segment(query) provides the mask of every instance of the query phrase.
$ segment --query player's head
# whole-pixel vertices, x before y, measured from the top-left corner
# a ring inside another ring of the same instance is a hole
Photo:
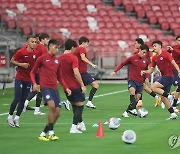
[[[39,39],[39,37],[40,33],[38,33],[34,36],[36,36],[37,44],[40,42]]]
[[[160,40],[156,40],[152,42],[152,45],[154,49],[154,52],[158,53],[161,49],[162,51],[162,42]]]
[[[139,53],[138,53],[140,57],[144,57],[147,53],[149,51],[149,47],[145,44],[141,45],[140,48]]]
[[[39,37],[39,41],[45,45],[48,45],[49,39],[49,35],[45,33],[40,33]]]
[[[140,49],[140,46],[144,44],[144,42],[142,38],[137,38],[135,41],[135,47],[136,49]]]
[[[87,37],[81,36],[79,39],[79,45],[83,46],[81,47],[87,48],[89,44],[89,39]]]
[[[75,50],[77,46],[78,46],[76,41],[71,39],[67,39],[65,42],[65,50],[70,50],[72,54],[73,53],[74,53]]]
[[[180,45],[180,36],[179,34],[176,38],[177,44]]]
[[[31,49],[32,51],[36,45],[37,42],[36,37],[37,36],[31,35],[27,37],[27,47]]]
[[[60,44],[59,40],[55,39],[51,39],[48,44],[48,49],[50,54],[55,55],[57,54],[60,48]]]

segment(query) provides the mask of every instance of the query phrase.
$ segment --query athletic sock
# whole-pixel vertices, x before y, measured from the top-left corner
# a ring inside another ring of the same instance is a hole
[[[174,113],[174,111],[172,107],[171,107],[167,110],[171,113]]]
[[[49,127],[50,126],[46,125],[43,131],[45,133],[47,133],[49,131]]]
[[[93,87],[90,92],[89,97],[89,99],[87,100],[92,101],[93,98],[97,90],[97,89]]]
[[[173,104],[173,105],[171,106],[176,107],[178,99],[174,99]]]
[[[150,94],[152,97],[156,97],[156,94],[152,91]]]
[[[42,99],[42,93],[40,92],[37,93],[36,102],[36,107],[40,107],[40,106]]]

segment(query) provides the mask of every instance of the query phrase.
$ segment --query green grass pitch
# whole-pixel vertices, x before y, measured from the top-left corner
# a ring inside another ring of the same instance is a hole
[[[84,107],[83,118],[87,128],[87,131],[82,134],[70,134],[69,132],[72,120],[72,111],[67,111],[62,105],[60,117],[57,122],[54,129],[57,136],[59,136],[59,140],[46,142],[40,141],[37,138],[44,127],[47,119],[47,114],[44,116],[37,116],[33,115],[33,111],[28,111],[22,114],[20,120],[21,128],[12,128],[6,123],[7,114],[1,115],[8,112],[10,104],[13,98],[14,92],[12,88],[6,90],[6,95],[2,96],[2,91],[0,91],[0,153],[3,154],[53,154],[57,153],[66,154],[112,154],[110,153],[116,154],[120,153],[125,154],[152,154],[157,154],[180,153],[180,146],[172,150],[168,144],[168,138],[172,135],[180,135],[180,115],[178,112],[179,119],[167,121],[165,119],[169,117],[168,111],[164,110],[160,107],[155,108],[154,105],[155,100],[144,92],[143,99],[144,107],[150,112],[146,118],[142,118],[130,116],[129,118],[122,118],[121,115],[129,103],[129,94],[127,90],[127,84],[100,84],[100,88],[97,92],[93,102],[96,105],[97,109],[90,109]],[[103,124],[103,127],[105,136],[102,138],[96,138],[97,127],[92,127],[93,124],[97,124],[101,120],[104,124],[110,117],[118,117],[122,119],[120,127],[116,130],[110,130],[107,125]],[[137,136],[137,140],[134,144],[128,145],[122,142],[121,137],[123,131],[129,129],[134,130]],[[60,89],[61,100],[65,100],[65,95]],[[41,110],[47,113],[47,107],[42,107]],[[34,101],[29,106],[35,106]],[[89,93],[90,88],[89,86],[86,95]],[[106,94],[108,95],[101,95]]]

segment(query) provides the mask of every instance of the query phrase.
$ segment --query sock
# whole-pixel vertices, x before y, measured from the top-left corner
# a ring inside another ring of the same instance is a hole
[[[24,106],[27,107],[29,102],[30,101],[26,100]]]
[[[27,97],[28,102],[29,101],[38,93],[35,91],[33,91],[29,93]]]
[[[152,91],[150,94],[152,97],[156,97],[156,94]]]
[[[82,115],[83,107],[85,106],[74,106],[73,109],[74,116],[73,117],[73,124],[76,125],[79,123],[77,122],[82,122]]]
[[[78,121],[79,123],[83,121],[82,117],[82,113],[84,108],[84,106],[78,106],[79,118],[78,117],[79,120]]]
[[[16,115],[14,119],[15,119],[19,120],[19,116]]]
[[[174,111],[172,107],[171,107],[167,110],[171,113],[174,113]]]
[[[36,102],[36,107],[40,107],[40,106],[42,99],[42,93],[40,92],[37,93]]]
[[[136,105],[137,103],[135,99],[135,95],[130,95],[130,104],[127,109],[126,111],[128,112],[128,111],[136,108]]]
[[[97,89],[93,87],[90,92],[89,97],[89,99],[87,100],[92,101],[93,98],[97,90]]]
[[[173,105],[171,106],[176,107],[178,99],[174,99],[173,104]]]
[[[53,123],[49,123],[49,131],[52,131],[54,126],[54,124]]]
[[[34,110],[35,113],[39,112],[40,108],[41,107],[35,107],[35,112]]]
[[[42,137],[46,136],[46,133],[45,132],[41,132],[40,136]]]
[[[49,127],[50,126],[46,125],[43,131],[45,133],[47,133],[49,131]]]

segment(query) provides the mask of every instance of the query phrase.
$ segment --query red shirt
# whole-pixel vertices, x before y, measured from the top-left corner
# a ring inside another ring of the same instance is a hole
[[[40,87],[43,88],[45,87],[48,88],[58,89],[57,83],[59,66],[59,62],[56,56],[52,55],[48,53],[39,57],[36,62],[31,72],[31,77],[33,84],[36,83],[35,76],[36,71],[39,69],[40,79]],[[65,89],[68,87],[60,81]]]
[[[86,49],[82,47],[78,47],[75,52],[74,55],[76,55],[78,59],[79,65],[79,72],[82,73],[87,72],[87,63],[81,60],[81,56],[80,56],[82,53],[85,54],[86,57]]]
[[[153,56],[152,61],[152,66],[153,68],[157,65],[160,71],[162,76],[174,77],[173,76],[172,70],[172,66],[171,62],[173,59],[170,53],[169,53],[165,51],[161,51],[163,52],[159,55],[157,55]]]
[[[68,87],[69,88],[72,90],[72,89],[76,89],[81,87],[77,80],[76,79],[74,75],[73,69],[76,68],[78,68],[78,61],[77,57],[72,54],[68,53],[69,54],[63,54],[58,57],[60,64],[60,70],[62,71],[60,71],[62,75],[62,77],[65,83]]]
[[[13,58],[20,63],[28,63],[29,65],[29,67],[27,68],[25,68],[18,66],[16,70],[17,71],[16,78],[17,80],[30,81],[31,81],[30,74],[31,71],[33,67],[37,57],[37,52],[33,50],[34,51],[27,51],[27,48],[23,48],[19,50],[14,54]]]
[[[173,47],[172,56],[175,61],[180,68],[180,45],[176,45],[174,46]],[[173,65],[173,70],[176,70],[174,66]]]
[[[152,56],[152,52],[148,51],[145,57],[146,57],[149,61]],[[134,55],[139,53],[139,49],[136,49],[134,53]]]
[[[46,45],[44,45],[40,43],[38,44],[37,44],[35,48],[38,52],[38,57],[49,52],[47,50],[45,46]]]
[[[145,57],[143,58],[142,58],[137,54],[134,55],[128,58],[123,62],[118,65],[114,71],[115,72],[119,71],[122,67],[128,64],[130,64],[129,67],[129,75],[128,80],[131,80],[142,83],[144,82],[144,76],[141,76],[141,72],[142,70],[146,70],[148,66],[148,61]]]

